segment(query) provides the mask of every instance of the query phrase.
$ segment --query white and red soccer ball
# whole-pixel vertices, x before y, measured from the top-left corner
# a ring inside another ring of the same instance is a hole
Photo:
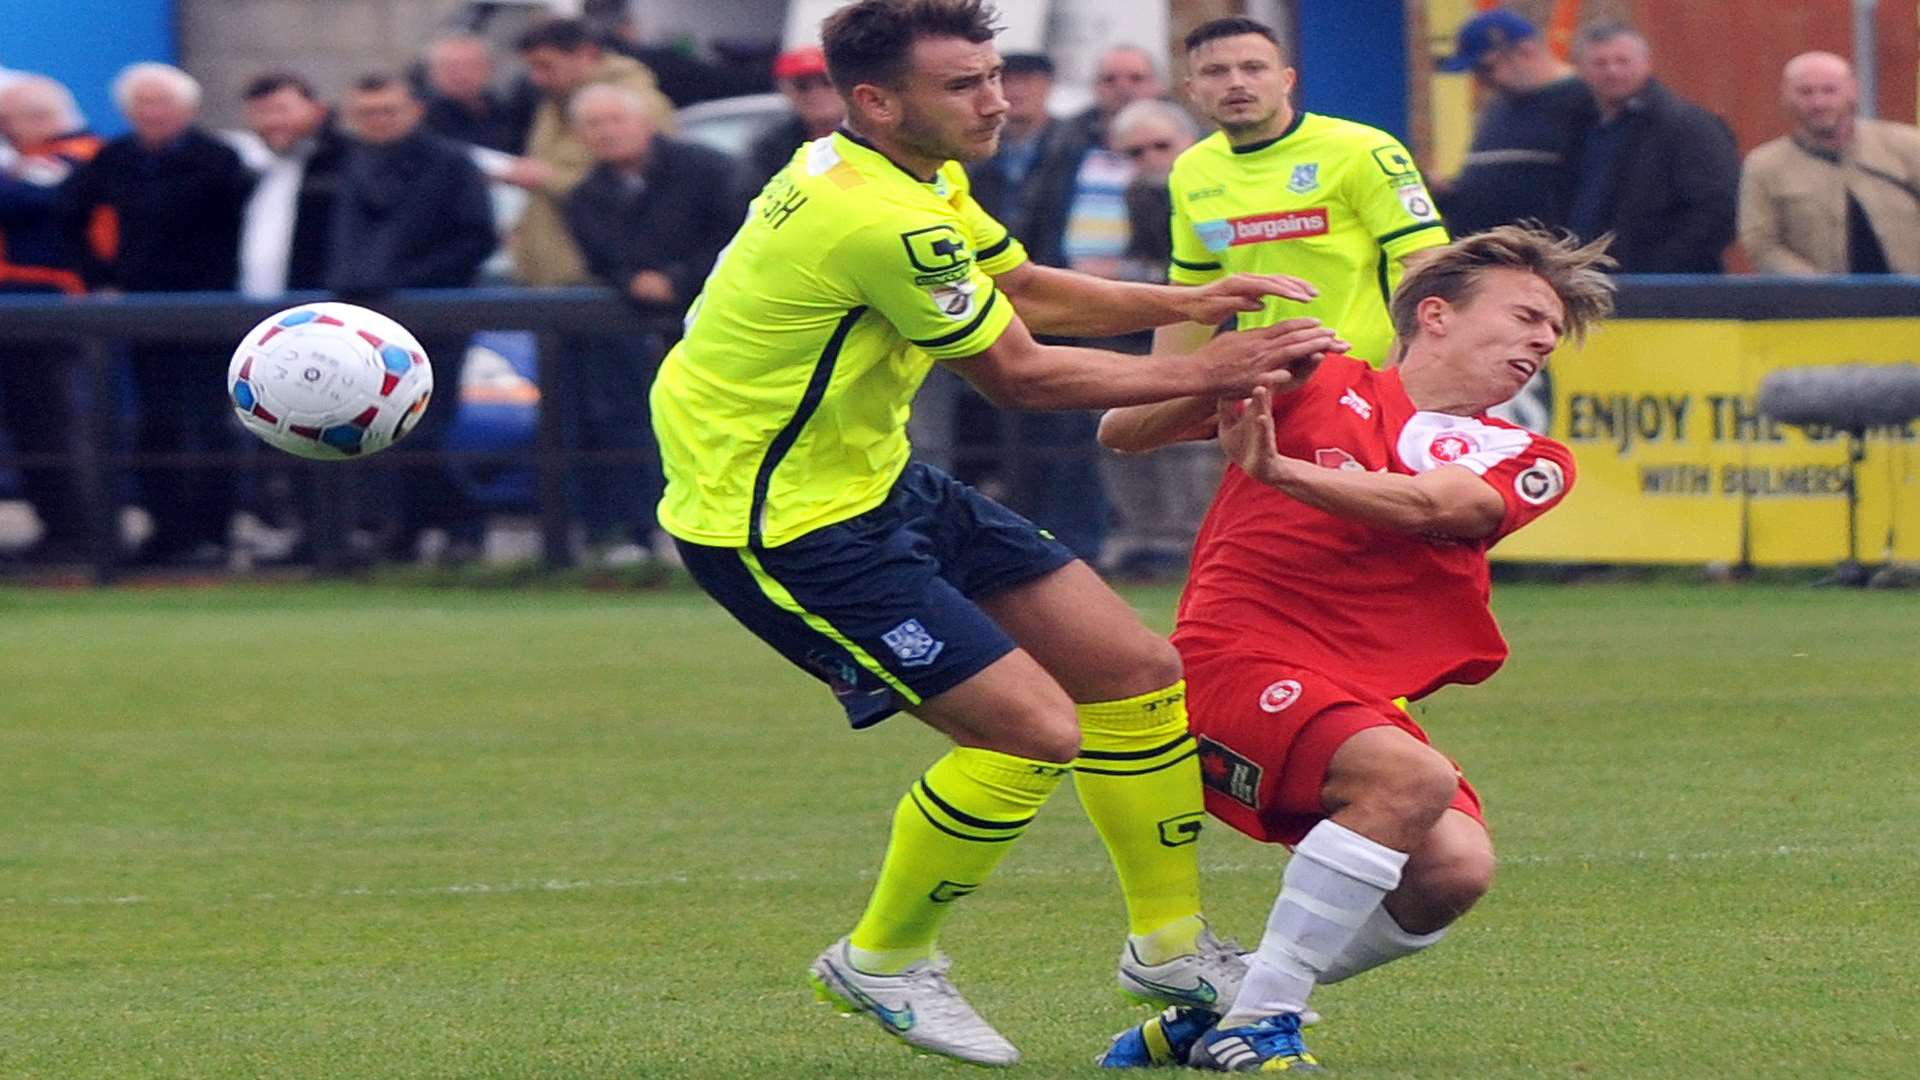
[[[331,461],[365,456],[394,444],[416,425],[432,396],[433,376],[429,360],[417,340],[403,326],[376,312],[347,303],[317,302],[281,311],[258,324],[235,349],[228,371],[229,397],[244,426],[271,446],[305,458]]]

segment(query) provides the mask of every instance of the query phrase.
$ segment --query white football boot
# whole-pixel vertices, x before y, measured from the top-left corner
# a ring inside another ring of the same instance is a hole
[[[876,975],[857,970],[849,960],[849,940],[843,937],[814,960],[809,974],[818,998],[846,1014],[863,1013],[873,1018],[889,1034],[918,1049],[983,1066],[1011,1066],[1021,1061],[1019,1051],[992,1027],[968,1004],[946,975],[951,963],[942,953],[895,975]]]

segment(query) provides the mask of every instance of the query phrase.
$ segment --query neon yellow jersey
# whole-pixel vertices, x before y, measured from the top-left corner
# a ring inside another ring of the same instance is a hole
[[[1413,252],[1446,243],[1449,237],[1413,160],[1400,143],[1383,131],[1350,121],[1301,112],[1286,132],[1271,141],[1235,148],[1218,132],[1191,147],[1177,159],[1171,174],[1173,254],[1170,281],[1195,286],[1235,272],[1290,274],[1311,281],[1321,293],[1311,304],[1271,298],[1261,311],[1239,316],[1240,328],[1264,326],[1302,314],[1318,318],[1352,344],[1351,353],[1380,365],[1387,359],[1393,336],[1386,301],[1402,275],[1405,258]]]
[[[687,333],[664,360],[650,397],[667,484],[658,515],[663,529],[684,540],[712,546],[777,545],[880,505],[910,457],[906,425],[912,398],[934,361],[984,352],[1012,322],[1013,308],[990,278],[1026,261],[1025,249],[971,197],[962,167],[948,161],[929,183],[917,179],[862,141],[841,132],[806,144],[760,193],[689,313]]]

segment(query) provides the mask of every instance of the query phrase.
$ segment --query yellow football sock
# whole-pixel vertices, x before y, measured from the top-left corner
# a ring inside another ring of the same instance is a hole
[[[1201,927],[1196,841],[1205,815],[1195,741],[1188,731],[1184,680],[1162,690],[1122,700],[1078,705],[1083,747],[1074,765],[1075,785],[1086,812],[1102,836],[1118,874],[1136,947],[1160,954],[1141,958],[1151,964],[1191,951]]]
[[[867,909],[851,934],[852,958],[857,967],[875,974],[893,974],[931,955],[940,928],[956,900],[978,889],[1062,780],[1066,767],[975,748],[956,747],[919,778],[897,806],[888,850]]]

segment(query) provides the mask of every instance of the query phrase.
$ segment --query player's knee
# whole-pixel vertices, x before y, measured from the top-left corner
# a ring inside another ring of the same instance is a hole
[[[1081,745],[1081,735],[1076,719],[1069,715],[1064,723],[1053,720],[1037,727],[1031,734],[1031,741],[1027,751],[1018,755],[1040,761],[1063,765],[1071,763],[1078,757]]]
[[[1351,743],[1367,742],[1351,755],[1344,746],[1336,760],[1337,775],[1330,780],[1336,802],[1364,808],[1370,817],[1385,818],[1407,828],[1425,829],[1438,821],[1458,791],[1459,775],[1450,761],[1436,750],[1398,730],[1382,728],[1360,734]]]
[[[1170,642],[1156,635],[1149,635],[1149,641],[1140,660],[1144,681],[1151,684],[1144,693],[1170,686],[1183,678],[1183,663],[1180,655]]]
[[[992,739],[989,748],[1009,755],[1036,761],[1064,765],[1071,763],[1080,753],[1081,737],[1076,714],[1069,709],[1035,708],[1012,723],[1004,725]]]

